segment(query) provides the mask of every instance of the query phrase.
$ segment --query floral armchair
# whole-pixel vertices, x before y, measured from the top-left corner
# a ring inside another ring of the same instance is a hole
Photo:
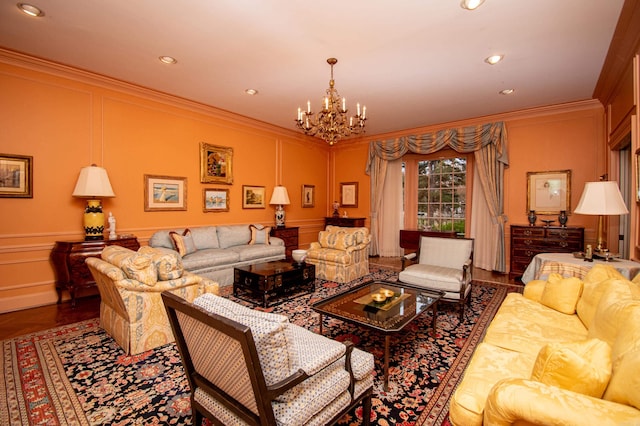
[[[312,242],[307,252],[306,262],[316,265],[316,277],[340,283],[345,283],[369,274],[369,246],[371,238],[368,227],[341,227],[328,225],[324,231],[319,231],[318,242]]]
[[[105,247],[100,258],[87,258],[86,263],[97,284],[101,296],[100,315],[100,325],[130,356],[175,341],[163,305],[161,295],[162,291],[169,291],[187,300],[192,300],[205,293],[218,293],[218,283],[183,270],[180,260],[174,255],[160,252],[150,247],[141,247],[138,252],[114,245]]]
[[[289,322],[286,316],[254,310],[222,297],[207,293],[190,303],[166,291],[162,296],[191,389],[191,405],[194,415],[194,424],[201,424],[204,416],[220,425],[322,425],[335,423],[349,411],[362,403],[362,424],[369,425],[370,417],[374,362],[373,355],[317,334]]]

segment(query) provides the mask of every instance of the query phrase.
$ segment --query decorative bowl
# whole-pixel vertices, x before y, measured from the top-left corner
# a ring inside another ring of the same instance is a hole
[[[387,298],[393,297],[394,296],[394,292],[392,290],[386,289],[380,289],[380,291],[379,293],[383,295]]]
[[[386,301],[387,297],[384,294],[380,293],[373,293],[372,295],[371,293],[372,300],[377,303],[381,303],[385,301]]]
[[[306,258],[307,252],[306,250],[298,249],[292,251],[292,257],[295,262],[299,264],[304,262]]]

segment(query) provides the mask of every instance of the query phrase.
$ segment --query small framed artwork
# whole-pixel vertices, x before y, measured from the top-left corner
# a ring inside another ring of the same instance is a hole
[[[0,154],[0,197],[11,198],[33,198],[33,157],[29,156],[17,155]]]
[[[358,207],[358,182],[347,182],[340,184],[340,207]]]
[[[203,212],[229,212],[229,189],[213,188],[203,188]]]
[[[302,184],[302,207],[307,208],[314,207],[315,203],[315,185],[310,185]]]
[[[233,184],[233,148],[213,145],[201,141],[200,148],[200,157],[201,183],[214,183]]]
[[[151,175],[144,175],[144,211],[174,211],[187,210],[187,177],[178,177]]]
[[[260,208],[265,208],[265,186],[254,186],[242,185],[243,203],[242,207],[247,209]]]
[[[570,199],[571,190],[570,186],[571,182],[571,170],[564,170],[562,171],[534,172],[527,172],[527,212],[533,210],[538,214],[557,214],[563,211],[569,211],[571,206]]]

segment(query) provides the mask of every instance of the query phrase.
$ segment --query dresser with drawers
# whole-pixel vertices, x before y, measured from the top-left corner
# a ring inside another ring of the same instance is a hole
[[[584,227],[579,227],[541,226],[511,225],[510,250],[510,266],[509,279],[520,278],[535,255],[541,253],[553,253],[583,251],[584,243]]]

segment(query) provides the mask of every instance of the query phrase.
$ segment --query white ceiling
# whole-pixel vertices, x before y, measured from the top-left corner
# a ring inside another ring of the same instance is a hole
[[[292,129],[298,106],[304,106],[309,98],[317,111],[330,79],[329,57],[339,58],[334,70],[336,88],[353,110],[357,101],[367,106],[367,131],[369,135],[552,104],[591,99],[621,10],[624,0],[487,0],[476,12],[461,9],[459,0],[334,0],[317,1],[267,0],[32,0],[46,15],[32,19],[19,11],[16,0],[3,0],[0,5],[0,46],[111,77]],[[493,67],[483,62],[491,54],[505,54],[505,60]],[[179,61],[175,66],[159,63],[160,55],[171,55]],[[508,97],[497,93],[504,88],[514,88],[516,92]],[[260,92],[252,97],[243,92],[250,87]]]

